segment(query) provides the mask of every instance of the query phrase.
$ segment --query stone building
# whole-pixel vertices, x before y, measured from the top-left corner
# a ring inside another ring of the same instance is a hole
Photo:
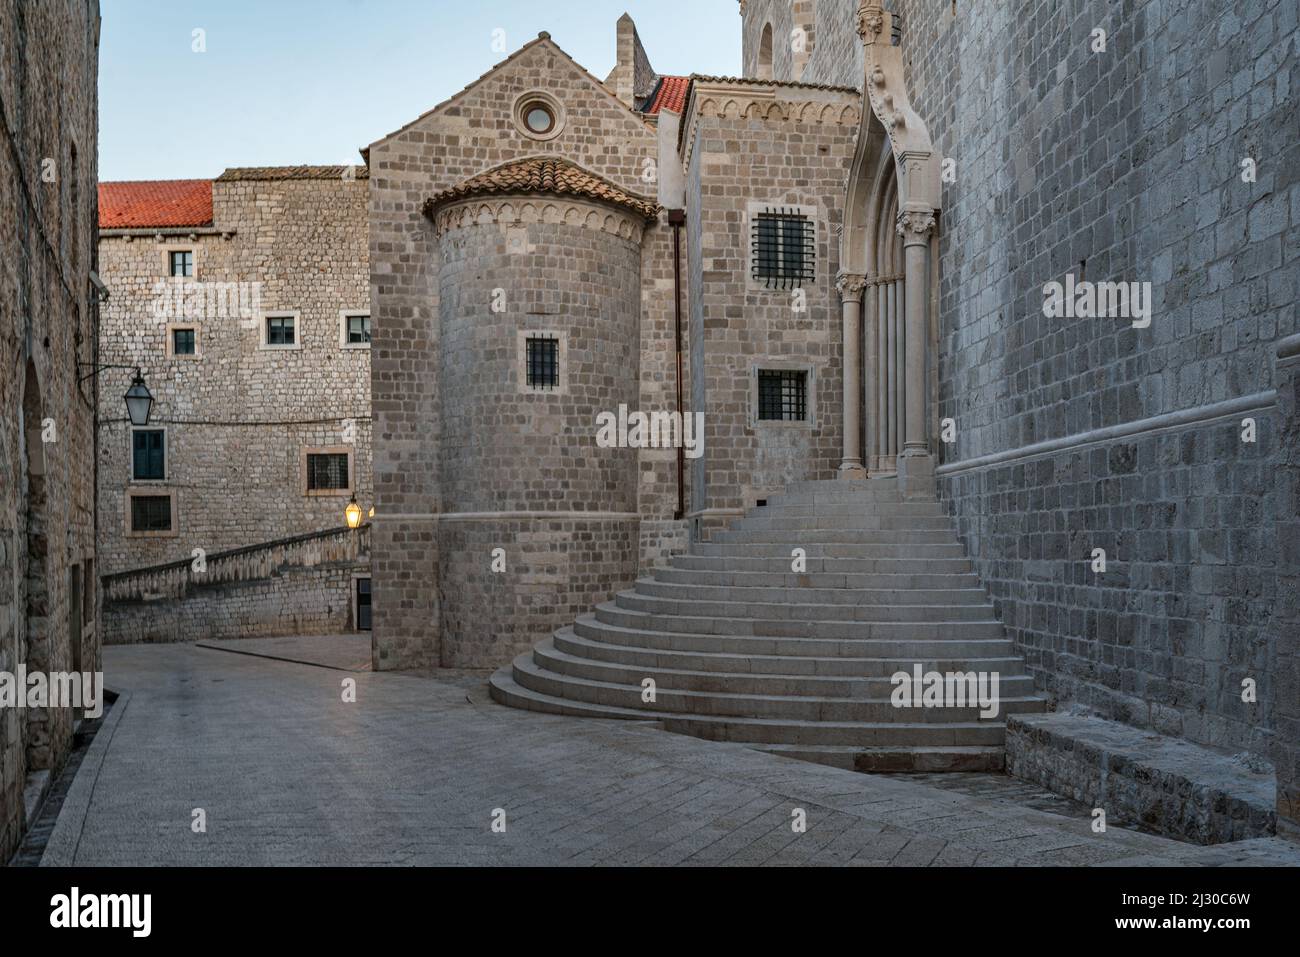
[[[96,265],[97,72],[100,19],[97,4],[74,0],[34,4],[0,1],[0,295],[0,437],[0,673],[100,671],[95,526],[94,427],[98,308],[93,276]],[[70,707],[27,708],[0,706],[0,862],[6,861],[18,843],[45,786],[64,763],[71,747],[76,714]],[[119,410],[127,383],[119,378],[113,408]]]
[[[304,590],[300,585],[221,594],[229,613],[186,614],[177,603],[157,600],[185,596],[156,586],[181,566],[203,557],[190,585],[230,583],[206,568],[207,559],[253,549],[248,579],[265,579],[262,559],[295,537],[339,529],[353,495],[367,512],[374,502],[371,487],[369,260],[366,219],[366,169],[357,167],[234,168],[211,180],[100,183],[100,270],[108,292],[101,329],[101,360],[139,369],[156,400],[149,424],[135,427],[117,408],[116,380],[101,379],[99,482],[101,571],[112,584],[106,621],[111,642],[348,629],[356,622],[350,575],[333,574]],[[211,593],[189,607],[207,606]]]
[[[617,26],[618,66],[602,85],[543,34],[469,87],[369,148],[375,433],[375,658],[377,667],[494,665],[526,652],[493,681],[499,699],[548,711],[666,719],[670,727],[861,767],[884,766],[933,749],[947,766],[993,761],[1002,741],[973,719],[926,727],[875,709],[879,667],[901,661],[998,662],[1017,683],[1012,729],[1046,705],[1191,746],[1275,767],[1278,828],[1297,820],[1297,760],[1293,398],[1297,228],[1296,5],[1276,0],[1207,5],[1092,0],[1033,5],[827,0],[742,0],[743,77],[658,77],[627,18]],[[704,455],[687,461],[680,507],[673,450],[601,447],[595,416],[629,406],[703,414]],[[1098,779],[1072,780],[1064,758],[1021,753],[1021,768],[1062,789],[1091,793]],[[828,662],[856,640],[881,642],[875,655]],[[804,548],[817,574],[790,576],[790,550]]]

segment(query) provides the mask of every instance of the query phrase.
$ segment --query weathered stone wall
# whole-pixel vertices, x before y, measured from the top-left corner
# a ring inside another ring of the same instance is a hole
[[[60,0],[39,4],[0,0],[0,410],[0,600],[0,671],[13,673],[21,662],[31,671],[100,670],[98,592],[95,586],[94,393],[91,383],[78,387],[79,363],[95,362],[98,315],[88,280],[95,266],[97,210],[97,92],[98,4]],[[25,829],[23,790],[29,773],[60,768],[72,743],[71,710],[0,708],[0,863],[8,859]]]
[[[441,443],[440,390],[439,274],[442,260],[433,227],[420,208],[426,199],[485,170],[518,157],[560,155],[635,194],[654,193],[643,177],[647,162],[657,158],[655,130],[545,37],[521,49],[486,77],[370,148],[370,228],[374,329],[372,377],[375,421],[377,514],[374,532],[375,665],[379,668],[437,665],[443,658],[437,600],[439,594],[438,513],[452,510],[443,500],[438,451]],[[557,134],[544,140],[528,136],[513,120],[521,96],[541,90],[562,106]],[[654,311],[654,323],[671,322],[671,297],[655,286],[661,301]],[[655,488],[663,487],[663,465],[653,466]],[[667,496],[658,494],[652,507],[661,508]],[[515,351],[515,337],[501,347]],[[661,249],[663,240],[646,238]]]
[[[355,631],[354,576],[369,574],[367,561],[281,569],[266,577],[243,581],[191,586],[181,598],[168,597],[155,600],[105,602],[103,624],[106,644],[170,643],[216,639],[269,637],[289,635],[336,635]]]
[[[118,369],[101,377],[100,491],[102,572],[111,573],[189,557],[197,547],[208,553],[340,525],[351,491],[307,494],[303,472],[306,449],[351,450],[353,490],[365,510],[372,504],[369,349],[343,346],[341,311],[369,308],[369,256],[365,176],[345,176],[343,168],[231,170],[213,182],[214,229],[125,235],[115,230],[100,239],[101,275],[111,295],[104,309],[102,359],[107,362],[141,366],[156,400],[150,425],[166,429],[166,480],[155,482],[132,481],[131,430],[121,399],[131,372]],[[140,538],[129,531],[128,491],[175,495],[173,534]],[[193,249],[195,290],[208,293],[227,283],[244,284],[234,298],[247,312],[211,298],[200,301],[191,290],[183,300],[167,276],[167,250]],[[296,312],[296,349],[264,349],[263,312]],[[176,323],[197,325],[197,356],[172,356],[168,347],[169,328]]]
[[[857,129],[857,95],[850,93],[728,83],[710,85],[697,83],[684,137],[687,173],[687,225],[689,254],[692,405],[705,411],[705,455],[692,465],[693,513],[704,528],[721,514],[753,504],[754,500],[793,481],[832,478],[841,460],[842,386],[840,301],[835,287],[843,197]],[[749,208],[753,204],[805,207],[816,221],[815,279],[804,288],[802,304],[790,289],[767,289],[750,282]],[[809,417],[800,423],[756,421],[756,368],[809,369]]]
[[[1276,338],[1295,331],[1297,193],[1295,165],[1276,148],[1296,126],[1296,7],[1272,0],[1215,4],[1153,0],[1121,6],[1096,0],[1066,3],[943,5],[897,0],[910,97],[956,175],[945,186],[940,224],[939,415],[955,421],[957,442],[941,449],[940,494],[951,502],[975,564],[1042,688],[1111,717],[1231,749],[1270,750],[1269,706],[1283,690],[1267,664],[1275,654],[1268,628],[1277,596],[1278,508],[1272,489],[1277,445],[1271,353]],[[1043,315],[1044,285],[1069,273],[1082,280],[1151,282],[1154,306],[1150,327],[1136,329],[1128,318],[1058,319]],[[804,80],[854,82],[847,58],[820,56],[852,28],[847,2],[819,3],[818,22],[844,21],[838,32],[822,27]],[[1260,704],[1243,703],[1241,682],[1258,681]],[[1242,442],[1243,418],[1257,419],[1256,442]],[[1107,572],[1091,571],[1095,548],[1106,549]],[[1094,29],[1105,30],[1106,50],[1095,50]],[[1257,164],[1253,182],[1242,176],[1246,158]]]
[[[1269,668],[1272,710],[1269,723],[1273,733],[1271,760],[1276,768],[1278,831],[1294,839],[1300,839],[1300,337],[1290,337],[1280,345],[1277,363],[1277,389],[1280,426],[1275,484],[1276,532],[1278,544],[1277,599],[1272,627]]]
[[[744,76],[756,76],[758,51],[763,28],[770,23],[773,29],[773,78],[782,81],[798,81],[845,86],[861,86],[863,71],[863,53],[860,39],[856,32],[856,14],[860,0],[747,0],[743,7],[742,54]],[[797,27],[804,30],[804,51],[797,50],[793,32]]]

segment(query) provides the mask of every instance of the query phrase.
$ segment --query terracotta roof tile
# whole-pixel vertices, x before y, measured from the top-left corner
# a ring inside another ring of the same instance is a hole
[[[350,166],[319,165],[231,168],[226,170],[217,178],[218,182],[253,180],[322,180],[342,178],[346,170],[351,170],[355,179],[368,179],[369,171],[367,166],[360,164]]]
[[[650,220],[658,214],[659,208],[656,203],[626,191],[612,183],[566,160],[555,158],[530,158],[511,162],[476,175],[458,185],[442,191],[425,202],[424,211],[427,216],[447,203],[477,195],[535,193],[574,196],[600,200],[635,212]]]
[[[648,105],[644,112],[650,115],[658,114],[662,109],[677,113],[682,113],[691,79],[687,76],[664,76],[659,79],[656,89],[649,99]]]
[[[213,219],[212,180],[165,180],[105,182],[98,185],[99,225],[102,229],[211,226]]]

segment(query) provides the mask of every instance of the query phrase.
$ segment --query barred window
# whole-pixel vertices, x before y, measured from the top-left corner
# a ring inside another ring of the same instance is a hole
[[[751,251],[751,277],[769,288],[780,289],[800,288],[815,278],[815,224],[811,218],[795,211],[777,208],[765,210],[754,215],[752,222]]]
[[[553,336],[540,335],[528,337],[526,341],[526,383],[529,388],[545,390],[559,388],[559,341]]]
[[[163,532],[172,530],[171,500],[170,496],[131,496],[131,528],[133,532]]]
[[[758,415],[759,420],[778,421],[805,421],[807,416],[807,372],[799,370],[759,370],[758,375],[759,396]]]
[[[169,274],[173,277],[193,277],[193,251],[170,251],[169,256]]]
[[[324,490],[322,491],[345,490],[349,488],[349,457],[347,453],[308,453],[307,458],[307,487],[309,491]]]
[[[134,480],[165,480],[165,432],[161,430],[135,430],[132,434],[132,447],[133,457],[132,472]]]

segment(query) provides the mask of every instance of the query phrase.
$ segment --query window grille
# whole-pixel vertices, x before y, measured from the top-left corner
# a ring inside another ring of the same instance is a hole
[[[309,491],[324,490],[345,490],[349,488],[348,453],[308,453],[307,458],[307,482]]]
[[[751,275],[754,280],[772,289],[794,289],[812,282],[815,276],[815,224],[811,218],[795,211],[782,208],[769,208],[755,215],[752,221],[751,252]]]
[[[526,343],[526,384],[530,389],[547,390],[559,388],[559,343],[557,337],[544,335],[528,336]]]
[[[170,531],[172,527],[171,500],[169,496],[131,496],[132,532],[151,532]]]
[[[772,421],[805,421],[807,413],[807,372],[796,370],[760,370],[758,374],[759,402],[758,419]]]

